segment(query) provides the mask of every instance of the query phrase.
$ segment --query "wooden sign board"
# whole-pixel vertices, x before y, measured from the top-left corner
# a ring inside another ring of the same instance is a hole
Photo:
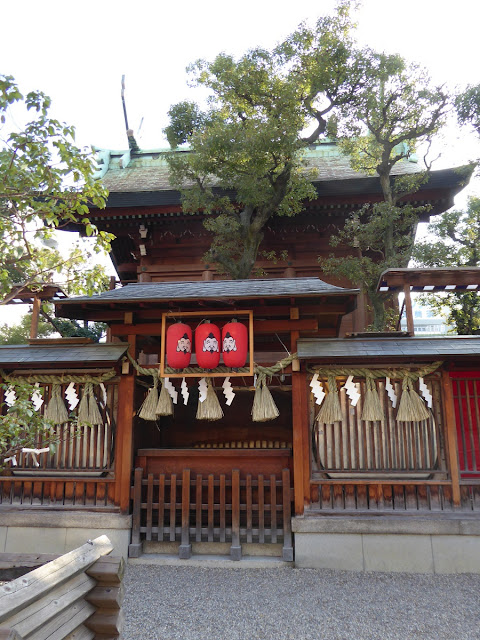
[[[254,350],[253,317],[253,310],[234,311],[229,310],[227,311],[216,311],[186,312],[182,313],[174,312],[167,312],[162,314],[161,340],[161,350],[159,374],[161,378],[167,377],[171,378],[202,377],[225,377],[254,376]],[[233,371],[235,370],[220,372],[210,371],[197,367],[193,367],[196,371],[185,373],[181,371],[177,373],[166,373],[166,341],[167,323],[170,318],[180,319],[184,320],[190,318],[204,318],[205,316],[212,317],[243,317],[248,319],[249,352],[248,367],[243,367],[241,371]]]

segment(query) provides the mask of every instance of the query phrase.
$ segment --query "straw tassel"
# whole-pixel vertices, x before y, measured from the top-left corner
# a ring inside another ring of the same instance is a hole
[[[173,405],[172,398],[169,393],[164,384],[162,382],[161,386],[161,390],[155,410],[156,416],[169,416],[173,415]]]
[[[413,380],[408,376],[404,378],[402,385],[402,393],[396,419],[399,422],[418,422],[428,419],[430,415],[426,407],[424,402],[416,392],[413,386]]]
[[[63,424],[69,421],[69,416],[65,404],[61,396],[61,384],[53,384],[52,389],[52,396],[45,410],[45,418],[51,421],[55,424]]]
[[[207,381],[207,391],[205,400],[202,403],[199,399],[196,417],[199,420],[204,420],[213,421],[221,419],[224,415],[217,396],[213,387],[210,378]]]
[[[94,394],[94,387],[92,382],[86,384],[87,389],[88,401],[88,420],[91,425],[99,425],[103,424],[103,418],[98,405],[96,398]]]
[[[331,424],[338,421],[342,421],[342,414],[338,394],[338,390],[336,382],[336,377],[333,375],[328,375],[328,387],[329,391],[321,406],[316,418],[316,422],[320,424]]]
[[[146,397],[140,409],[138,416],[142,419],[148,421],[156,421],[156,410],[158,402],[158,378],[155,376],[153,380],[153,386],[149,389]]]
[[[361,420],[368,421],[380,421],[384,420],[384,413],[381,404],[374,378],[370,375],[367,374],[366,381],[366,390]]]
[[[257,422],[263,422],[276,419],[280,414],[268,387],[264,376],[259,378],[255,391],[254,400],[252,408],[252,421]]]
[[[78,406],[78,412],[77,416],[78,422],[78,426],[82,426],[89,423],[89,406],[87,390],[87,385],[84,388],[82,397]]]

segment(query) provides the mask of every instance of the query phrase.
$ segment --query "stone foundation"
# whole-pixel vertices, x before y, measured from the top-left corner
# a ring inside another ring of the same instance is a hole
[[[480,573],[480,518],[450,514],[427,516],[382,515],[376,516],[313,516],[292,518],[292,529],[295,535],[295,566],[302,568],[334,569],[338,570],[451,574],[449,573]]]
[[[107,535],[114,547],[111,555],[122,556],[127,559],[132,517],[119,514],[64,511],[60,512],[33,510],[22,511],[0,512],[0,552],[9,553],[38,553],[63,554],[80,546],[88,540],[93,539],[103,534]]]

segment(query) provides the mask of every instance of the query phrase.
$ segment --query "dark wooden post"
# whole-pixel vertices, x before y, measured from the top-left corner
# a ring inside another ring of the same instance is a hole
[[[240,541],[240,473],[238,469],[234,469],[232,472],[232,542],[230,550],[230,556],[232,560],[241,560],[242,552]]]
[[[190,559],[192,547],[190,543],[189,527],[190,527],[190,469],[184,469],[182,476],[182,499],[181,532],[181,543],[179,547],[179,559]]]
[[[303,372],[292,373],[292,401],[293,413],[292,417],[293,425],[293,456],[294,490],[295,515],[303,515],[305,504],[309,502],[310,462],[308,407],[308,395],[307,374]]]
[[[410,335],[413,336],[415,335],[414,329],[414,325],[412,305],[410,293],[410,287],[409,283],[404,285],[405,306],[406,318],[407,330]]]
[[[42,301],[37,295],[33,299],[32,312],[31,321],[30,334],[29,335],[30,339],[35,339],[38,337],[38,333],[39,317]]]
[[[293,561],[293,551],[291,525],[291,498],[290,475],[289,469],[282,469],[282,479],[283,525],[283,560],[287,562]]]
[[[128,552],[129,557],[140,557],[142,550],[142,546],[140,538],[141,514],[142,490],[143,468],[136,468],[134,474],[133,499],[132,531],[132,539]]]
[[[448,465],[452,484],[452,497],[454,506],[460,506],[461,502],[460,489],[460,477],[458,457],[457,429],[456,424],[454,402],[452,384],[448,371],[443,370],[441,373],[442,377],[442,388],[445,426],[445,432],[447,444]]]
[[[119,398],[117,420],[117,430],[115,452],[115,474],[116,482],[115,501],[120,507],[121,513],[128,513],[130,504],[130,489],[133,453],[133,423],[134,405],[135,373],[131,371],[132,368],[130,364],[129,373],[123,374],[120,379],[118,392]],[[134,335],[129,336],[130,350],[132,357],[135,357],[135,349],[136,339]]]

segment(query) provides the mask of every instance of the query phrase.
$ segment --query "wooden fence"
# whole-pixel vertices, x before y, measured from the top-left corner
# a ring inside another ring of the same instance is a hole
[[[232,470],[231,475],[197,474],[191,476],[190,469],[185,469],[181,476],[164,474],[143,476],[143,468],[136,468],[131,494],[133,506],[132,544],[129,549],[130,557],[140,556],[142,540],[180,542],[179,553],[181,558],[190,558],[192,542],[230,542],[230,557],[235,560],[241,559],[241,543],[272,543],[283,542],[283,560],[293,561],[291,525],[291,504],[293,492],[290,483],[290,473],[288,469],[284,469],[280,478],[273,474],[269,476],[247,474],[242,479],[238,470]]]
[[[113,456],[115,427],[118,402],[118,386],[115,382],[96,386],[96,396],[98,400],[98,406],[103,419],[102,424],[90,426],[82,426],[78,428],[69,423],[53,426],[48,434],[49,438],[54,440],[56,445],[53,453],[47,452],[39,454],[34,458],[28,453],[18,453],[16,471],[23,469],[40,470],[72,470],[76,472],[104,472],[113,469]],[[45,401],[39,410],[43,414],[52,392],[51,385],[41,385]],[[41,449],[45,446],[40,432],[39,433],[34,444],[34,448]],[[80,398],[82,394],[81,385],[75,385],[76,392]],[[62,385],[61,390],[62,397],[64,397],[67,385]],[[70,415],[75,416],[78,411],[78,405]]]
[[[121,605],[123,597],[122,579],[124,570],[124,562],[122,558],[105,557],[113,548],[107,536],[102,536],[60,557],[14,554],[0,554],[0,569],[13,571],[18,569],[19,565],[25,567],[42,565],[26,574],[0,587],[0,640],[38,640],[42,639],[69,640],[91,640],[105,638],[112,640],[120,638],[122,623]]]
[[[33,476],[0,476],[0,506],[37,507],[58,509],[64,507],[71,509],[85,508],[91,511],[119,510],[114,506],[115,478],[71,476],[46,476],[37,471]]]
[[[395,476],[404,475],[419,478],[446,470],[444,451],[442,399],[439,378],[429,378],[427,384],[434,400],[429,419],[419,422],[397,422],[392,404],[387,396],[384,381],[377,381],[376,383],[385,418],[381,421],[367,421],[361,420],[363,398],[365,397],[365,382],[357,383],[357,390],[360,394],[360,400],[355,407],[351,405],[344,388],[340,392],[340,397],[343,420],[332,424],[313,425],[313,472],[325,473],[333,477],[343,476],[358,477],[379,473]],[[392,382],[398,398],[401,394],[401,382]]]

